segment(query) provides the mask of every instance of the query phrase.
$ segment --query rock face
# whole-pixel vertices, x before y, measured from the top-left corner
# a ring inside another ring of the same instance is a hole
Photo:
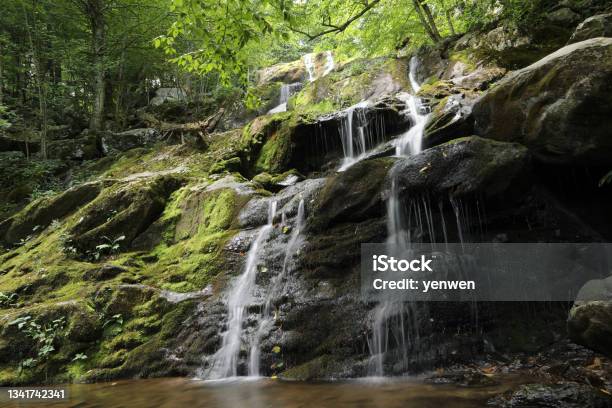
[[[590,17],[580,23],[570,38],[569,43],[574,43],[597,37],[612,37],[612,13],[605,14],[601,14]]]
[[[181,186],[180,180],[163,176],[149,180],[139,181],[118,186],[107,190],[94,201],[81,210],[82,220],[72,227],[70,233],[70,240],[78,251],[84,255],[91,255],[98,245],[107,244],[113,245],[118,244],[116,249],[129,247],[134,239],[143,232],[160,216],[171,193]]]
[[[530,66],[510,74],[478,101],[473,110],[476,133],[484,137],[505,141],[517,142],[529,147],[532,152],[542,160],[556,162],[572,162],[612,164],[612,139],[609,132],[612,122],[612,39],[596,38],[567,46],[548,56]],[[598,69],[593,69],[593,62],[597,62]]]
[[[425,151],[421,154],[407,159],[400,160],[391,171],[390,178],[396,177],[400,194],[412,195],[427,194],[435,196],[451,195],[459,197],[481,192],[487,195],[495,195],[503,192],[508,193],[508,189],[520,187],[529,171],[529,155],[526,148],[518,144],[502,143],[488,140],[477,137],[467,137],[452,141]]]

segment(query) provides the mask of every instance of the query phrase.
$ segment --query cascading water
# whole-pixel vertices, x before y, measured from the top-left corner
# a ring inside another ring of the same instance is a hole
[[[314,59],[316,54],[310,53],[303,56],[304,62],[308,76],[309,81],[312,82],[318,78],[316,72],[317,71]],[[325,54],[326,61],[323,68],[323,72],[320,76],[322,77],[327,75],[334,70],[335,66],[335,62],[331,51],[326,51]]]
[[[287,103],[291,95],[295,94],[302,87],[302,83],[298,82],[297,83],[287,84],[282,84],[280,92],[279,103],[275,108],[271,109],[268,113],[269,114],[284,112],[287,110]]]
[[[219,378],[234,377],[238,375],[239,354],[242,341],[243,326],[245,322],[246,309],[251,300],[252,293],[256,285],[255,280],[260,253],[260,248],[267,238],[273,228],[273,221],[276,214],[277,201],[271,201],[268,210],[268,219],[267,224],[260,228],[247,254],[247,260],[243,272],[233,284],[227,300],[228,318],[227,329],[222,335],[222,346],[213,357],[213,362],[211,372],[207,377],[212,378]]]
[[[408,107],[413,123],[409,130],[399,137],[396,147],[396,155],[401,156],[412,155],[420,153],[422,148],[422,144],[423,134],[428,117],[427,108],[421,104],[420,99],[416,95],[420,89],[420,86],[416,80],[417,59],[414,56],[410,61],[409,78],[413,92],[412,94],[401,94]]]
[[[418,341],[417,309],[414,304],[397,301],[391,298],[376,305],[372,312],[371,336],[368,341],[370,356],[368,375],[373,376],[384,376],[384,358],[389,352],[392,344],[396,354],[395,361],[401,361],[402,369],[407,369],[407,355],[409,348]],[[404,98],[413,122],[411,128],[399,137],[396,146],[396,155],[403,156],[418,154],[421,150],[423,133],[428,115],[422,113],[419,99],[416,95],[420,88],[415,78],[417,60],[413,57],[410,62],[409,77],[414,94],[405,94]],[[392,174],[390,195],[387,204],[387,228],[388,234],[387,243],[390,250],[398,249],[403,250],[409,248],[412,238],[404,216],[404,209],[400,200],[397,179]],[[429,230],[433,232],[433,221],[430,216],[431,212],[427,210],[428,206],[424,204],[424,212]],[[422,231],[421,211],[419,206],[418,219]]]
[[[361,160],[367,157],[368,150],[384,141],[384,121],[382,115],[378,115],[368,121],[367,113],[369,105],[369,101],[361,101],[342,112],[339,129],[344,158],[338,172],[344,171]]]
[[[324,76],[325,76],[331,72],[335,68],[335,64],[332,52],[327,50],[326,55],[326,60],[325,69],[323,75]]]
[[[304,58],[304,62],[307,72],[309,81],[312,82],[316,79],[315,70],[315,66],[314,61],[313,54],[307,54],[302,58]]]
[[[274,322],[274,300],[278,298],[283,291],[284,287],[283,280],[284,282],[287,273],[290,260],[295,254],[300,246],[305,220],[305,208],[304,199],[300,199],[298,209],[290,239],[286,248],[281,272],[271,279],[269,290],[265,300],[264,307],[254,339],[251,347],[249,361],[249,376],[260,376],[260,354],[261,356],[260,342],[263,335],[269,331]]]

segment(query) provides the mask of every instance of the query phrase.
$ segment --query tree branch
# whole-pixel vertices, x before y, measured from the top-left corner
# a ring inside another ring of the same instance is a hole
[[[352,23],[360,18],[377,5],[382,0],[374,0],[370,2],[366,1],[363,2],[363,7],[358,13],[351,17],[343,23],[339,25],[332,24],[331,21],[321,23],[325,27],[329,28],[315,34],[311,34],[294,27],[290,25],[289,29],[294,32],[306,36],[310,40],[333,33],[339,33],[345,31]]]

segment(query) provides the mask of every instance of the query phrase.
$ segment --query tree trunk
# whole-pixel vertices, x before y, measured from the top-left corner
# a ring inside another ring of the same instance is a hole
[[[436,25],[433,16],[429,7],[425,2],[425,0],[420,0],[420,4],[424,12],[431,29],[431,30],[434,35],[436,39],[433,41],[438,42],[442,39],[442,38]]]
[[[4,92],[3,67],[3,59],[4,51],[1,41],[0,43],[0,105],[2,105]]]
[[[421,4],[419,0],[412,0],[415,11],[416,11],[418,16],[421,23],[428,35],[432,40],[435,43],[439,42],[439,37],[434,33],[427,20],[421,7]]]
[[[445,12],[447,22],[449,26],[450,31],[452,36],[454,36],[456,35],[456,31],[455,31],[451,16],[451,12],[448,8]]]
[[[24,4],[23,9],[26,29],[27,31],[32,55],[34,75],[38,96],[39,104],[40,126],[40,151],[43,159],[47,159],[47,135],[48,131],[47,108],[47,99],[46,74],[43,69],[43,65],[41,61],[39,41],[34,42],[33,32],[36,32],[36,14],[33,15],[32,26],[30,24],[27,11]]]
[[[90,121],[90,129],[96,131],[102,129],[105,103],[105,87],[106,89],[105,77],[104,56],[106,35],[105,28],[104,7],[103,0],[88,0],[86,4],[86,9],[90,22],[92,34],[92,45],[94,73],[94,95],[92,115]]]

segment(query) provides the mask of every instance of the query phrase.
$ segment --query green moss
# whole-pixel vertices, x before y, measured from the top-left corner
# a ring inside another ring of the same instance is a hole
[[[279,376],[281,379],[303,381],[316,380],[320,380],[332,378],[334,373],[340,371],[342,365],[331,355],[323,355],[314,359],[295,367],[289,369],[282,372]]]

